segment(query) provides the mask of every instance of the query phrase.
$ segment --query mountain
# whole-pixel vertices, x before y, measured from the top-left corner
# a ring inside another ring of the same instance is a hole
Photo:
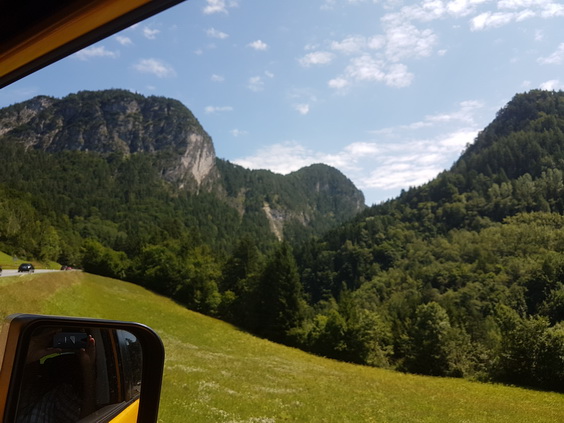
[[[302,283],[315,313],[303,326],[299,336],[301,347],[325,356],[380,366],[388,366],[414,373],[463,377],[562,391],[564,380],[564,93],[535,90],[514,97],[466,150],[455,164],[427,184],[404,191],[398,198],[369,208],[352,220],[316,240],[303,244],[296,256]]]
[[[176,183],[182,187],[186,184],[197,188],[218,177],[215,167],[215,150],[211,139],[191,112],[177,100],[160,97],[147,97],[122,90],[112,90],[97,92],[85,91],[69,95],[62,99],[40,96],[0,111],[0,135],[21,143],[26,147],[53,153],[65,151],[87,151],[105,154],[112,153],[127,155],[138,153],[160,153],[169,156],[163,162],[161,171],[164,179]]]
[[[339,170],[323,165],[315,165],[286,176],[266,171],[251,171],[217,158],[212,140],[191,112],[177,100],[160,97],[146,97],[123,90],[108,90],[96,92],[84,91],[59,99],[42,96],[0,110],[0,147],[5,157],[11,157],[10,162],[0,173],[0,182],[37,196],[57,197],[63,203],[55,206],[61,213],[72,216],[77,214],[89,219],[89,208],[116,210],[114,202],[129,203],[135,183],[137,199],[160,198],[164,201],[185,199],[189,204],[175,206],[182,221],[190,220],[183,227],[206,227],[218,236],[214,243],[226,245],[243,233],[253,233],[257,236],[291,240],[302,239],[312,234],[318,234],[352,217],[365,207],[363,194]],[[72,183],[78,178],[73,172],[81,173],[82,186]],[[84,207],[78,207],[65,199],[71,192],[73,203],[82,203]],[[67,168],[74,164],[72,172],[58,161],[65,160]],[[102,219],[114,221],[114,217],[105,214]],[[100,169],[96,177],[91,176],[94,168]],[[195,208],[209,210],[196,212]],[[218,228],[230,224],[231,228]],[[210,231],[202,230],[207,237]]]

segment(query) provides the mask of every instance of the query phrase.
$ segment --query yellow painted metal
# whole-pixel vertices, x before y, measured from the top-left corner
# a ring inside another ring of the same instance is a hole
[[[123,411],[116,417],[108,423],[136,423],[137,421],[139,406],[139,400],[136,400]]]
[[[75,8],[63,17],[54,21],[37,32],[28,37],[24,41],[13,46],[5,51],[0,52],[0,77],[18,69],[30,62],[49,53],[82,36],[150,2],[152,0],[98,0],[96,1],[85,1],[84,6]]]

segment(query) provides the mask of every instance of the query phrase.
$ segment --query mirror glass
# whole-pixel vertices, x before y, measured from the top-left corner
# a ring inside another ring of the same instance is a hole
[[[142,348],[137,338],[131,333],[124,330],[93,327],[64,327],[42,326],[33,331],[29,341],[18,398],[16,423],[28,423],[51,422],[58,423],[108,421],[138,399],[141,391],[142,365]]]

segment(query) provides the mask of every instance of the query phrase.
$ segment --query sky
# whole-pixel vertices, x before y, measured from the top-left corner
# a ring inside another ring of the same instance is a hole
[[[77,91],[120,88],[147,95],[157,95],[178,99],[190,109],[213,139],[217,156],[251,169],[266,169],[285,174],[314,163],[325,163],[339,169],[364,193],[368,206],[396,197],[404,189],[423,184],[453,164],[465,149],[515,94],[539,88],[550,90],[564,89],[564,0],[439,0],[423,1],[375,0],[189,0],[110,37],[0,90],[0,108],[40,95],[48,95],[60,98]]]

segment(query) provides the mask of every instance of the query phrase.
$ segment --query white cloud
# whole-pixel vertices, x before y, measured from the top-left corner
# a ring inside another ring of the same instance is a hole
[[[564,89],[564,83],[562,83],[558,80],[550,80],[540,84],[540,89],[545,90],[551,91],[554,90],[559,90]]]
[[[260,76],[254,76],[249,78],[247,86],[251,91],[258,92],[263,90],[264,88],[264,81],[262,77]]]
[[[433,178],[440,172],[451,165],[466,145],[474,140],[477,130],[460,130],[443,134],[431,139],[413,140],[401,143],[395,142],[353,142],[335,154],[329,154],[309,149],[296,142],[286,142],[272,145],[258,150],[254,155],[234,160],[236,164],[253,169],[268,169],[277,173],[286,174],[315,163],[324,163],[335,167],[346,173],[360,189],[381,189],[388,190],[406,188],[423,184]]]
[[[438,113],[425,116],[423,120],[414,122],[409,124],[390,128],[385,128],[369,132],[373,134],[392,135],[402,137],[402,135],[396,135],[402,131],[419,131],[424,128],[432,128],[443,127],[442,132],[448,132],[453,128],[459,128],[463,125],[469,128],[473,132],[476,130],[478,125],[476,121],[478,113],[482,112],[484,108],[484,104],[476,100],[467,100],[459,103],[456,110],[446,113]],[[455,126],[446,127],[450,124]]]
[[[237,137],[244,136],[248,135],[248,131],[237,129],[236,128],[230,131],[230,132],[233,137]]]
[[[203,9],[203,14],[212,14],[219,13],[228,14],[228,9],[233,8],[238,6],[237,1],[215,0],[206,0],[206,5]]]
[[[230,112],[234,110],[232,106],[209,106],[205,107],[205,113],[208,114],[223,112]]]
[[[322,65],[330,63],[333,60],[334,56],[332,53],[323,51],[318,51],[316,52],[310,53],[299,59],[300,64],[305,67],[309,67],[313,65]]]
[[[447,3],[446,7],[449,14],[455,17],[464,17],[474,13],[478,5],[488,0],[454,0]]]
[[[133,45],[133,43],[131,39],[128,37],[119,35],[114,38],[123,46],[126,46]]]
[[[302,103],[303,104],[298,104],[294,105],[294,109],[300,113],[302,115],[306,115],[309,113],[310,109],[310,106],[311,105]]]
[[[339,0],[324,0],[324,1],[320,8],[323,10],[333,10],[339,1]],[[340,2],[346,4],[351,4],[351,5],[363,3],[373,3],[375,4],[380,2],[380,0],[340,0]]]
[[[564,43],[562,43],[558,46],[557,50],[547,57],[542,57],[537,60],[539,64],[556,64],[556,65],[560,64],[564,62]]]
[[[347,75],[357,80],[364,81],[382,81],[385,77],[385,73],[383,69],[385,65],[383,61],[374,59],[371,55],[364,55],[353,59],[352,59],[349,65],[345,70]]]
[[[391,25],[386,28],[386,56],[388,60],[395,61],[399,61],[405,59],[430,56],[434,47],[437,43],[437,36],[431,29],[420,30],[413,25],[405,22],[403,25]]]
[[[387,85],[393,87],[400,88],[409,86],[413,80],[414,75],[408,71],[407,67],[403,64],[395,64],[390,67],[389,72],[385,76],[385,80]]]
[[[503,26],[511,21],[513,17],[513,13],[497,13],[493,14],[490,12],[485,12],[471,19],[470,26],[473,31],[483,30],[488,28],[497,27]]]
[[[380,49],[385,46],[386,40],[384,36],[382,35],[378,35],[371,37],[367,42],[367,48],[375,50]]]
[[[160,32],[160,30],[150,28],[146,26],[143,29],[143,34],[145,37],[146,38],[152,40],[156,39],[156,37]]]
[[[114,59],[119,57],[119,51],[113,51],[107,50],[105,46],[94,46],[92,47],[86,48],[75,53],[75,56],[81,60],[86,61],[95,58],[107,57],[108,58],[114,58]]]
[[[344,151],[350,156],[354,158],[355,157],[369,157],[367,156],[376,157],[382,151],[380,147],[375,143],[363,142],[356,142],[345,147]]]
[[[268,45],[264,42],[260,40],[256,40],[248,44],[248,46],[258,51],[264,51],[268,49]]]
[[[563,17],[564,15],[564,5],[562,4],[554,3],[550,3],[545,6],[541,12],[541,17],[546,18]]]
[[[347,79],[340,77],[332,79],[328,82],[328,87],[336,89],[341,90],[350,85],[350,83]]]
[[[331,49],[346,54],[351,54],[358,53],[364,50],[367,45],[367,41],[365,37],[357,35],[345,38],[341,41],[333,41],[331,44]]]
[[[390,14],[385,18],[389,20],[405,22],[410,21],[419,21],[426,22],[442,18],[448,9],[442,0],[426,0],[419,3],[403,7],[399,13]]]
[[[224,82],[225,80],[225,78],[223,76],[215,74],[213,74],[210,79],[214,82]]]
[[[345,76],[338,77],[329,81],[329,86],[333,88],[342,88],[348,85],[351,79],[360,82],[383,82],[387,85],[393,87],[400,88],[409,86],[413,80],[414,76],[404,64],[388,64],[383,60],[375,58],[369,55],[364,55],[352,59],[345,70]]]
[[[478,131],[465,129],[443,134],[431,139],[414,140],[405,142],[395,142],[378,144],[378,154],[372,171],[359,176],[357,184],[362,189],[372,188],[388,190],[397,189],[402,189],[423,184],[435,177],[440,172],[451,165],[454,160],[458,158],[464,147],[475,139]]]
[[[221,39],[225,39],[229,37],[229,35],[214,28],[209,28],[206,32],[207,36],[212,38]]]
[[[553,0],[422,0],[409,4],[400,0],[386,0],[384,6],[389,12],[380,19],[383,30],[382,34],[354,34],[337,40],[326,40],[323,44],[335,55],[331,56],[317,43],[308,45],[307,50],[317,50],[299,59],[300,64],[306,67],[319,64],[338,63],[341,56],[351,56],[340,74],[330,79],[327,86],[341,91],[357,82],[376,82],[399,88],[410,86],[415,78],[410,60],[436,56],[443,56],[448,53],[446,48],[437,49],[439,38],[436,27],[423,24],[448,18],[456,20],[466,18],[472,31],[481,31],[496,28],[534,18],[547,18],[564,16],[564,2]],[[564,46],[550,56],[537,59],[540,64],[564,64]],[[323,9],[332,9],[355,3],[367,3],[371,0],[325,0]],[[543,33],[538,29],[534,36],[537,41],[542,39]]]
[[[152,58],[147,59],[141,59],[133,66],[135,70],[144,73],[152,74],[160,78],[165,78],[172,77],[176,76],[176,72],[173,67],[160,60]]]
[[[258,150],[255,154],[250,156],[233,160],[234,163],[250,169],[268,169],[276,173],[287,174],[309,165],[322,162],[329,164],[328,155],[311,150],[296,142],[290,141],[285,143],[274,144]]]

